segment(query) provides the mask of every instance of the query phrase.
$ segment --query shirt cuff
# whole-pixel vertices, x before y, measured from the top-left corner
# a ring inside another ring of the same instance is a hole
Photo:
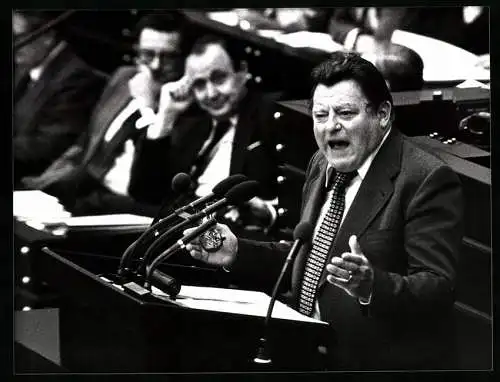
[[[355,50],[355,46],[357,41],[357,39],[360,33],[360,28],[355,28],[350,31],[347,34],[343,44],[345,49],[351,51]]]
[[[137,129],[141,129],[151,125],[157,121],[157,115],[152,108],[144,106],[139,109],[141,116],[136,122],[136,127]]]

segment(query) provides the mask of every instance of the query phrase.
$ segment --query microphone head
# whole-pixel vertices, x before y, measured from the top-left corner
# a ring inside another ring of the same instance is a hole
[[[227,192],[225,196],[229,204],[237,205],[248,200],[252,198],[257,194],[259,188],[259,184],[257,181],[249,180],[236,185]]]
[[[187,191],[189,188],[191,184],[191,178],[188,174],[184,173],[177,173],[173,178],[171,183],[171,187],[173,191],[177,193],[181,193]]]
[[[313,231],[313,229],[312,224],[306,221],[305,221],[298,223],[294,230],[293,236],[295,241],[296,240],[307,241],[311,238]]]
[[[236,185],[241,183],[244,181],[248,180],[248,179],[245,175],[241,174],[235,174],[231,176],[230,176],[223,180],[213,187],[212,192],[216,197],[222,197],[231,189]]]

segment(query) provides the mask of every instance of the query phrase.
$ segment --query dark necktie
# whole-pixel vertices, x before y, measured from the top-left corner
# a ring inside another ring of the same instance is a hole
[[[312,243],[312,248],[308,257],[306,263],[299,296],[299,311],[303,314],[310,316],[312,313],[318,285],[320,278],[325,267],[331,245],[334,241],[341,222],[345,206],[345,190],[347,186],[358,172],[345,173],[337,172],[333,181],[332,188],[332,195],[329,208]]]
[[[195,182],[204,171],[208,165],[210,161],[213,156],[212,152],[221,139],[226,133],[229,129],[231,125],[229,119],[224,121],[218,121],[214,127],[214,133],[212,138],[208,145],[200,152],[196,160],[191,169],[190,176]]]

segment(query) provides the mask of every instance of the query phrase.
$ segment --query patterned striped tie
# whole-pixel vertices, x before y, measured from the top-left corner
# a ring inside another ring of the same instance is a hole
[[[327,260],[329,250],[334,240],[342,219],[345,203],[345,189],[357,173],[356,171],[349,173],[343,173],[337,172],[332,186],[332,194],[329,208],[313,240],[311,251],[307,259],[299,297],[299,311],[305,315],[311,316],[313,309],[317,289],[319,281]]]

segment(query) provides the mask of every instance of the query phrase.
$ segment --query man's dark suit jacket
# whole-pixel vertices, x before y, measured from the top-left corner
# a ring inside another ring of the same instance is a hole
[[[171,136],[156,140],[144,139],[138,143],[129,192],[137,199],[159,202],[172,196],[171,183],[172,178],[179,172],[189,173],[192,166],[201,148],[208,137],[212,128],[212,120],[208,115],[180,118],[174,127]],[[276,196],[276,175],[277,167],[272,144],[273,140],[271,131],[272,105],[262,94],[249,92],[240,102],[239,115],[234,138],[230,167],[230,174],[243,173],[251,179],[257,180],[261,185],[260,196],[264,198],[272,198]]]
[[[30,73],[20,71],[15,74],[13,116],[13,148],[15,179],[15,185],[21,177],[29,175],[38,175],[44,170],[68,148],[87,128],[89,116],[105,83],[105,77],[89,67],[70,49],[67,45],[47,66],[42,73],[41,77],[24,91],[20,89],[22,80]]]
[[[83,214],[101,212],[105,213],[129,211],[136,212],[133,207],[133,202],[130,198],[108,192],[102,192],[105,187],[99,184],[100,179],[92,179],[86,172],[87,165],[99,148],[110,125],[132,98],[129,91],[128,82],[136,73],[136,67],[119,67],[112,75],[92,113],[87,131],[80,138],[77,143],[72,146],[47,169],[44,173],[37,177],[25,179],[24,184],[30,188],[41,189],[62,199],[64,205],[75,214]],[[111,168],[99,168],[95,170],[103,175]],[[95,189],[100,192],[94,193]],[[105,151],[107,146],[103,146]]]
[[[348,240],[351,235],[357,235],[361,248],[375,269],[372,301],[368,307],[360,305],[356,299],[326,281],[326,274],[321,277],[319,296],[321,317],[332,325],[331,368],[347,368],[357,370],[449,367],[453,360],[454,338],[451,315],[454,301],[455,275],[462,235],[462,197],[461,186],[455,173],[440,160],[412,144],[399,131],[393,130],[375,158],[347,214],[329,254],[329,259],[349,251]],[[240,239],[238,255],[232,267],[232,277],[250,279],[269,291],[277,278],[289,246],[276,243],[261,243]],[[303,192],[301,220],[316,223],[324,198],[325,177],[327,161],[318,151],[311,159]],[[307,243],[298,254],[288,277],[288,297],[292,306],[296,306],[306,258],[311,246]]]

